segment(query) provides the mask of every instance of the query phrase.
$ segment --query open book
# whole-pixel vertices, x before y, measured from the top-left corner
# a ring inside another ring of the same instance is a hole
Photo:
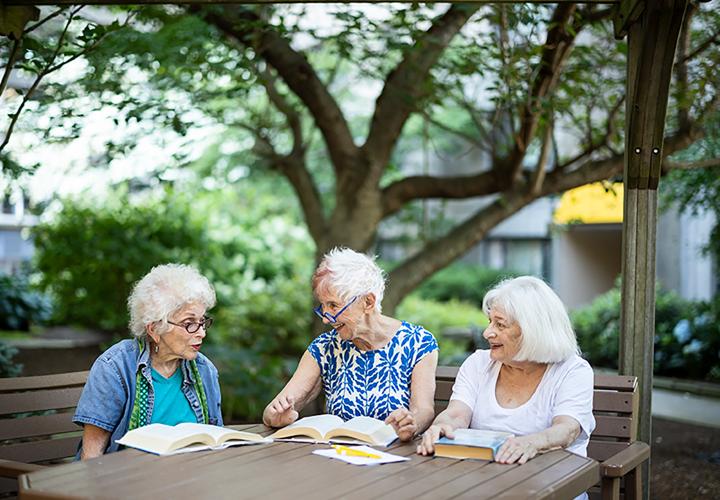
[[[507,438],[513,437],[513,433],[495,431],[472,429],[458,429],[454,431],[455,439],[450,439],[446,437],[442,437],[434,444],[435,452],[435,456],[462,459],[471,459],[494,460],[495,455]]]
[[[212,449],[221,449],[231,446],[250,444],[268,443],[273,441],[253,433],[216,426],[197,423],[183,423],[173,426],[155,423],[132,430],[126,433],[117,443],[126,446],[161,455],[167,455]]]
[[[389,446],[397,437],[393,428],[382,421],[374,418],[361,416],[353,418],[345,422],[341,418],[334,415],[316,415],[302,418],[269,436],[274,439],[285,439],[304,442],[319,442],[366,443],[378,446]]]

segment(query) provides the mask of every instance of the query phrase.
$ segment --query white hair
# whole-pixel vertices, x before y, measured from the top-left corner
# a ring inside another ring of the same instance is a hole
[[[153,267],[150,272],[135,284],[128,300],[128,305],[130,316],[129,328],[133,336],[137,338],[143,338],[146,334],[146,325],[160,321],[167,327],[168,316],[188,304],[199,304],[208,309],[213,307],[216,302],[215,292],[208,280],[193,267],[180,264],[166,264]]]
[[[488,317],[491,309],[498,308],[507,316],[509,321],[518,323],[521,333],[521,341],[520,348],[513,360],[518,361],[529,361],[541,363],[550,363],[561,362],[580,352],[571,323],[563,303],[553,290],[543,280],[530,276],[523,276],[502,281],[486,294],[483,300],[483,310]]]
[[[375,297],[375,309],[380,313],[382,309],[381,304],[383,298],[385,286],[385,274],[375,262],[375,258],[344,247],[336,247],[325,254],[313,276],[312,282],[313,290],[317,291],[320,286],[330,286],[341,299],[346,301],[355,296],[366,295],[372,293]]]

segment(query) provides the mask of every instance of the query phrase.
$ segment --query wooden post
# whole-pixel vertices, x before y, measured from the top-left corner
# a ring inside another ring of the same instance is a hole
[[[624,179],[625,185],[623,239],[621,331],[619,363],[620,374],[637,376],[640,391],[638,440],[651,444],[651,398],[653,367],[655,324],[655,263],[657,208],[657,189],[660,176],[665,120],[671,74],[678,38],[688,0],[654,0],[642,2],[627,0],[624,12],[629,13],[616,24],[616,35],[628,34],[626,128]],[[649,462],[643,469],[644,498],[649,498]]]

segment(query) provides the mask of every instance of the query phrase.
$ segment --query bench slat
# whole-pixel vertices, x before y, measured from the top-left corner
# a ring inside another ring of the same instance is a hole
[[[595,440],[591,438],[589,442],[587,452],[589,457],[601,462],[626,449],[631,444],[628,442],[616,442]]]
[[[25,390],[36,390],[40,388],[48,389],[61,387],[80,386],[85,385],[90,371],[82,371],[49,375],[8,378],[0,378],[0,393],[9,392],[15,392]]]
[[[81,438],[80,431],[77,436],[68,437],[57,439],[38,441],[33,441],[2,446],[1,450],[3,458],[28,463],[36,463],[56,460],[74,456]]]
[[[635,388],[637,384],[637,377],[613,375],[595,374],[594,377],[594,385],[595,389],[607,389],[628,392],[632,392]]]
[[[603,415],[595,415],[596,427],[593,432],[593,436],[597,436],[619,438],[629,440],[632,435],[632,427],[633,419],[629,417],[623,417]]]
[[[7,414],[76,407],[83,389],[82,387],[68,388],[32,391],[10,394],[4,394],[0,396],[2,403],[0,410],[0,414],[7,415]]]
[[[73,412],[67,412],[48,415],[39,415],[22,418],[18,418],[0,419],[0,440],[8,440],[51,435],[67,432],[74,432],[80,430],[78,426],[72,422]]]
[[[606,390],[594,390],[593,410],[595,411],[614,412],[631,414],[633,410],[633,393],[619,392],[614,392]]]

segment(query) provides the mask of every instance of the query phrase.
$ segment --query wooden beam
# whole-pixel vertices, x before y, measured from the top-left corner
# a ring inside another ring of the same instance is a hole
[[[196,5],[213,4],[282,4],[305,3],[349,3],[351,2],[338,2],[338,0],[246,0],[242,1],[234,0],[182,0],[178,1],[164,0],[3,0],[4,5],[132,5],[155,4],[192,4]],[[573,0],[459,0],[448,0],[441,3],[573,3],[596,4],[620,4],[622,0],[585,0],[581,1]],[[358,0],[351,3],[389,3],[387,0]],[[410,2],[392,2],[396,3],[412,3]]]
[[[665,120],[672,67],[683,17],[689,0],[649,0],[639,7],[634,1],[626,4],[640,10],[635,21],[627,23],[628,41],[626,126],[624,179],[625,183],[623,238],[621,328],[619,364],[621,374],[637,376],[640,390],[638,439],[651,444],[651,398],[653,367],[655,324],[655,263],[657,212],[657,190],[660,174]],[[643,481],[644,498],[649,498],[649,464],[644,467]]]

